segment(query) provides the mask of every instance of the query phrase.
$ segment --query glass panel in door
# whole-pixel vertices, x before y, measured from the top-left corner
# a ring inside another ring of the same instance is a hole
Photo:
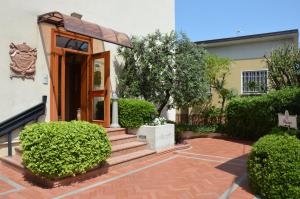
[[[105,127],[109,127],[110,123],[110,73],[109,68],[110,70],[110,65],[109,61],[110,57],[109,52],[104,52],[93,55],[91,66],[89,71],[90,75],[89,92],[89,117],[91,122],[97,123]]]
[[[93,72],[93,90],[95,91],[100,90],[104,90],[104,83],[105,71],[104,58],[100,58],[98,59],[94,59]]]

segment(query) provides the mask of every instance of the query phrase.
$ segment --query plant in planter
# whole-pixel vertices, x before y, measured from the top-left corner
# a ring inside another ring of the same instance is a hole
[[[119,117],[121,126],[127,128],[129,133],[138,135],[138,136],[141,141],[145,141],[149,143],[150,148],[154,150],[159,150],[167,148],[174,146],[175,140],[175,129],[174,124],[167,124],[166,119],[161,117],[157,118],[155,117],[158,115],[156,107],[151,103],[147,101],[138,99],[120,99],[119,104]]]
[[[155,126],[162,125],[166,124],[167,120],[163,117],[157,117],[159,118],[155,118],[152,122],[148,123],[146,124],[150,126]]]
[[[141,141],[146,140],[149,145],[150,149],[157,150],[161,150],[173,147],[175,143],[175,126],[174,124],[166,123],[166,119],[162,117],[158,117],[160,118],[155,118],[152,122],[148,123],[145,125],[143,125],[136,130],[136,133]]]

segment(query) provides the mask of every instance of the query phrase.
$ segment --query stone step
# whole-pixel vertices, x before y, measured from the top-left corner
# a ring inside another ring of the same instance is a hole
[[[108,158],[107,161],[107,167],[112,168],[125,166],[129,164],[131,164],[138,161],[142,161],[151,158],[157,154],[154,150],[147,149],[143,149],[145,150],[140,150],[130,153],[113,157]],[[1,157],[0,159],[2,164],[3,164],[9,168],[14,170],[20,173],[24,173],[25,169],[22,163],[21,157],[18,155],[14,155],[16,156],[8,157]],[[20,150],[18,147],[17,151],[20,152]]]
[[[54,180],[49,180],[38,176],[33,174],[22,166],[21,160],[14,157],[7,157],[2,159],[1,163],[8,167],[8,168],[13,169],[20,173],[23,173],[24,177],[28,180],[43,187],[48,187],[50,188],[69,185],[73,183],[76,183],[107,173],[108,170],[128,165],[138,161],[150,159],[156,156],[156,152],[152,150],[141,150],[136,152],[108,159],[106,163],[101,166],[97,166],[83,174],[76,175],[75,177],[67,177],[62,179]]]
[[[14,148],[15,150],[15,156],[20,156],[20,158],[22,154],[22,150],[20,146]]]
[[[137,136],[135,135],[125,134],[121,134],[123,135],[118,135],[110,136],[109,139],[112,145],[113,146],[129,143],[131,142],[135,142],[137,140]],[[21,147],[17,146],[19,147],[15,147],[15,154],[21,156],[22,152],[22,151]]]
[[[8,155],[8,143],[6,142],[0,142],[0,157],[4,157]],[[18,139],[14,139],[12,142],[12,146],[13,150],[12,151],[12,155],[16,154],[14,153],[14,148],[20,145],[20,141]]]
[[[119,154],[124,154],[128,153],[132,151],[136,151],[141,149],[145,149],[145,147],[146,143],[136,141],[137,137],[134,135],[125,134],[121,135],[118,135],[112,136],[109,138],[111,142],[112,146],[112,156],[110,157],[114,157],[118,155]],[[21,147],[15,147],[15,155],[21,156],[22,152],[22,151]]]
[[[124,128],[106,128],[107,133],[110,138],[110,136],[121,135],[126,134],[126,129]]]
[[[118,135],[110,136],[109,139],[111,143],[113,146],[116,145],[122,144],[135,141],[137,140],[137,136],[136,135],[122,134],[123,135]]]
[[[133,143],[130,142],[132,142],[136,143],[137,137],[136,135],[122,134],[123,135],[118,135],[110,136],[109,139],[114,149],[114,146],[117,146],[116,148],[116,151],[120,151],[118,149],[123,146],[124,146],[125,149],[126,147],[127,146],[122,144],[131,143],[129,146],[132,146]],[[22,152],[22,151],[21,147],[15,147],[15,154],[21,156]],[[114,152],[114,151],[115,150],[111,151]],[[116,145],[120,145],[118,146]]]
[[[5,156],[7,157],[0,157],[1,163],[14,170],[18,172],[23,173],[24,171],[24,167],[22,163],[21,157],[19,155],[15,155],[11,157]]]
[[[131,163],[135,160],[140,160],[140,158],[144,158],[147,156],[148,159],[149,155],[151,155],[157,153],[153,150],[145,149],[141,150],[139,150],[134,152],[121,155],[115,157],[111,157],[107,159],[108,167],[110,167],[118,165],[118,166],[126,164]],[[0,159],[2,163],[10,168],[11,168],[18,172],[22,172],[24,171],[24,167],[22,163],[21,157],[18,155],[14,155],[16,156],[8,157],[1,157]],[[17,150],[19,155],[21,152],[20,148],[16,149],[16,152]]]
[[[136,141],[132,142],[116,145],[112,146],[112,153],[110,157],[114,157],[127,154],[141,150],[147,149],[147,143],[143,142]]]
[[[113,145],[112,148],[112,153],[110,157],[116,157],[121,155],[125,155],[133,152],[137,152],[138,151],[147,149],[147,143],[143,142],[136,141],[131,141],[125,143]],[[22,149],[20,147],[16,147],[15,150],[15,155],[12,157],[15,157],[21,160]],[[129,136],[126,136],[128,138],[133,139],[136,140],[135,139],[131,134],[129,138]],[[126,140],[125,136],[122,137]],[[119,138],[120,140],[120,137]]]
[[[109,166],[109,167],[116,166],[116,165],[121,166],[119,165],[125,166],[125,164],[132,163],[133,163],[133,161],[137,160],[139,161],[146,157],[149,158],[151,154],[155,154],[157,153],[153,150],[147,149],[143,149],[145,150],[141,150],[134,152],[123,155],[120,155],[116,157],[112,157],[108,159],[107,158],[107,162]]]

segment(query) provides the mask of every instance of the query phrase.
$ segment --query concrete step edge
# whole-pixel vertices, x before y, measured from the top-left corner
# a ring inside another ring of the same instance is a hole
[[[125,144],[120,144],[113,146],[112,147],[112,152],[115,152],[124,150],[138,147],[145,145],[146,145],[148,144],[144,142],[134,141],[135,142],[123,143]]]
[[[24,167],[24,165],[22,163],[21,159],[16,159],[14,155],[13,157],[0,157],[0,161],[1,159],[2,164],[4,164],[8,167],[10,168],[13,167],[12,169],[18,169],[19,171],[23,171]]]
[[[137,138],[137,136],[135,135],[124,134],[122,135],[118,135],[110,136],[109,139],[111,142],[114,141],[123,140],[133,138]]]
[[[146,156],[156,153],[154,150],[144,149],[139,151],[127,154],[114,157],[108,159],[107,162],[110,166],[114,165],[119,164],[133,160]]]
[[[106,128],[107,133],[111,132],[120,131],[125,131],[126,133],[126,128]]]

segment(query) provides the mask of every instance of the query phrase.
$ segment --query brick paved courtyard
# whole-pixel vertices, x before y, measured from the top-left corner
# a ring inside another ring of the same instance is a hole
[[[241,199],[254,198],[249,189],[246,174],[246,159],[251,147],[250,143],[238,141],[207,138],[200,138],[187,141],[191,144],[191,148],[160,156],[146,161],[138,162],[122,168],[109,169],[106,174],[73,185],[49,189],[42,188],[34,185],[24,179],[22,175],[0,164],[0,198],[90,198],[113,199],[202,199],[209,199],[214,198],[218,199],[232,198]]]

